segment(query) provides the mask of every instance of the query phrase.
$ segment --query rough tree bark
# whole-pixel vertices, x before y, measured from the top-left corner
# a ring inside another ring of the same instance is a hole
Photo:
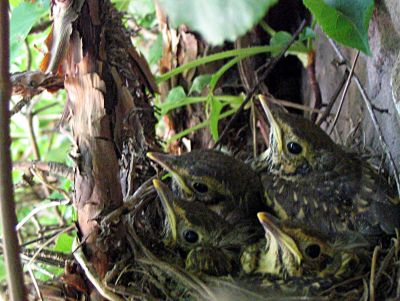
[[[64,120],[69,122],[74,144],[73,156],[76,162],[74,203],[77,209],[79,234],[85,254],[95,269],[99,277],[103,278],[108,269],[126,250],[123,239],[124,231],[117,225],[107,233],[100,233],[99,216],[104,214],[121,205],[125,196],[130,194],[153,173],[145,157],[146,152],[156,148],[154,131],[155,121],[153,111],[149,101],[149,92],[153,93],[157,88],[146,62],[135,50],[121,22],[121,16],[107,0],[52,0],[53,28],[47,40],[49,50],[41,65],[41,70],[66,75],[64,84],[68,95],[68,101]]]

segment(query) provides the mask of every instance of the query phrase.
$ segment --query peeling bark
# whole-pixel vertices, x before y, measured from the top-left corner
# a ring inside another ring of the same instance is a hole
[[[150,93],[157,91],[157,87],[145,60],[135,51],[121,22],[121,16],[108,1],[98,0],[89,0],[85,2],[81,0],[61,1],[52,2],[53,22],[53,29],[48,39],[49,50],[42,64],[42,69],[47,71],[65,75],[64,85],[68,95],[68,100],[65,117],[69,122],[75,146],[72,155],[76,162],[74,203],[77,209],[79,234],[86,256],[94,267],[99,277],[103,278],[110,267],[121,255],[128,251],[124,239],[124,229],[119,225],[103,233],[99,223],[99,217],[117,207],[121,206],[125,197],[132,193],[143,181],[154,173],[144,155],[147,151],[157,149],[154,130],[155,124],[153,109],[149,103]]]

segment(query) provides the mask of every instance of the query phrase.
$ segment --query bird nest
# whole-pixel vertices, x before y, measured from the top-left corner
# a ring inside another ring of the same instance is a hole
[[[117,250],[126,250],[116,255],[111,270],[101,279],[77,242],[73,248],[75,259],[72,264],[68,264],[64,274],[61,278],[48,282],[38,284],[45,300],[76,300],[87,292],[87,279],[101,295],[110,300],[300,300],[377,300],[396,299],[400,294],[399,237],[399,232],[394,236],[381,239],[378,244],[362,249],[359,253],[357,266],[349,266],[345,278],[335,279],[308,276],[288,277],[284,274],[272,276],[257,274],[243,274],[239,259],[233,262],[232,272],[222,276],[214,276],[185,269],[186,252],[179,248],[172,248],[165,245],[166,214],[153,183],[154,178],[150,178],[139,187],[133,195],[127,197],[123,206],[98,218],[101,231],[98,243],[106,248],[111,249],[115,245]],[[30,296],[36,300],[35,285],[31,285]],[[243,249],[236,249],[233,255],[239,258]],[[117,235],[121,228],[125,230],[122,237]],[[302,273],[307,276],[307,269]]]
[[[239,266],[233,268],[236,272],[219,277],[185,270],[185,258],[187,254],[178,248],[172,249],[165,246],[163,242],[165,234],[165,214],[154,189],[149,179],[126,203],[123,208],[119,208],[102,218],[103,236],[107,241],[117,222],[121,221],[126,232],[126,241],[130,251],[123,255],[114,265],[113,269],[107,273],[103,281],[98,280],[95,273],[81,251],[76,251],[75,256],[80,264],[85,267],[85,274],[102,294],[111,300],[257,300],[380,300],[398,297],[400,292],[400,272],[398,263],[399,249],[399,235],[381,242],[377,245],[365,251],[361,257],[358,268],[352,267],[355,272],[348,273],[349,277],[334,281],[328,279],[307,277],[285,278],[284,275],[272,277],[261,275],[244,275]]]

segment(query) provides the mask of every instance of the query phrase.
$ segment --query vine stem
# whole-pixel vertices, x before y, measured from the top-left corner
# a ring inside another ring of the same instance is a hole
[[[238,56],[232,59],[218,70],[212,77],[209,85],[210,89],[210,94],[214,94],[214,91],[220,78],[224,75],[224,73],[232,67],[236,65],[236,64],[245,57],[242,56]]]
[[[238,49],[230,50],[203,57],[193,61],[189,62],[166,73],[160,76],[156,80],[158,84],[163,81],[170,79],[172,77],[185,71],[196,67],[205,64],[226,58],[240,56],[242,59],[251,56],[262,53],[276,51],[280,49],[280,44],[275,46],[263,46],[253,47]]]
[[[9,291],[10,299],[14,301],[22,301],[26,300],[22,268],[19,256],[19,248],[17,234],[15,226],[17,222],[13,192],[12,175],[11,176],[12,168],[10,149],[11,143],[9,123],[10,115],[9,108],[9,104],[11,93],[11,84],[9,72],[9,9],[9,5],[8,0],[2,0],[0,3],[0,34],[0,130],[2,137],[0,140],[0,214],[2,225],[3,248],[5,260],[8,287]]]
[[[168,139],[167,144],[169,144],[176,140],[181,138],[191,133],[207,126],[210,124],[210,120],[208,119],[194,126],[184,130],[174,135]],[[231,109],[219,115],[218,120],[219,120],[223,119],[232,115],[236,112],[236,109]]]

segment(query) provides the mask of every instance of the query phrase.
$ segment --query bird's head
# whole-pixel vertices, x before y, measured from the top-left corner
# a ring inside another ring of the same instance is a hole
[[[303,117],[287,113],[278,108],[272,108],[264,97],[260,95],[260,100],[270,125],[270,158],[273,168],[283,175],[295,176],[296,175],[304,175],[314,170],[326,170],[333,167],[334,162],[334,157],[342,151],[340,147],[334,143],[330,137],[318,126]]]

